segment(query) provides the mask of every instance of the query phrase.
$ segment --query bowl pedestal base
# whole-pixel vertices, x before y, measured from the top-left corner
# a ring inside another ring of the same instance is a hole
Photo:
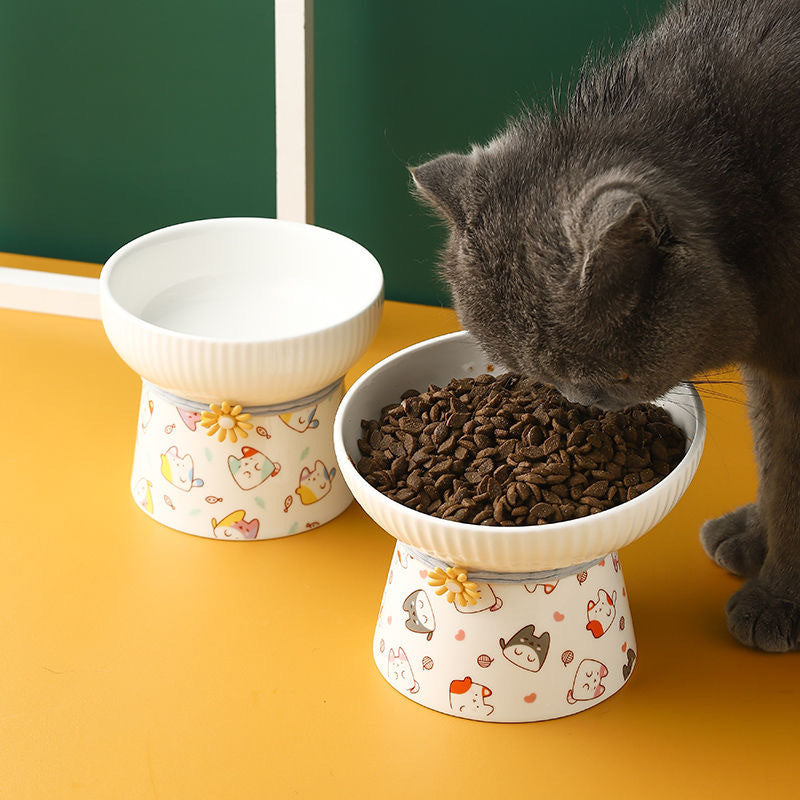
[[[582,711],[607,699],[625,685],[635,664],[637,652],[626,589],[616,552],[588,565],[509,579],[499,573],[495,581],[481,582],[480,576],[467,579],[476,582],[481,596],[473,606],[449,602],[427,582],[436,562],[430,556],[398,542],[392,560],[375,634],[373,652],[379,671],[396,690],[419,704],[450,715],[490,722],[528,722],[562,717]]]
[[[246,409],[248,429],[231,436],[208,435],[201,413],[210,406],[176,397],[151,384],[143,383],[131,486],[134,500],[145,513],[165,526],[186,533],[225,541],[262,540],[301,533],[330,521],[344,511],[353,499],[340,474],[335,458],[332,436],[333,419],[344,390],[341,380],[315,394],[281,406]]]

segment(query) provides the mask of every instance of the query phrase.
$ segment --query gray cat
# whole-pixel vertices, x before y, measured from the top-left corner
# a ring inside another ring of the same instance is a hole
[[[703,525],[702,545],[717,564],[747,579],[726,605],[729,629],[742,643],[770,651],[786,651],[800,646],[800,0],[692,0],[672,6],[651,31],[639,36],[608,63],[585,65],[564,109],[529,112],[484,147],[475,146],[468,155],[447,154],[411,170],[418,193],[450,223],[450,236],[442,257],[442,269],[462,324],[482,343],[489,355],[509,367],[556,386],[572,401],[613,409],[655,398],[679,382],[728,364],[739,363],[746,383],[759,472],[758,500]]]

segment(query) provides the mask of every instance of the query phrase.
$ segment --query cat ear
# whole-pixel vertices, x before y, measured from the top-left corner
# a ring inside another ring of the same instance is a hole
[[[581,270],[580,285],[583,290],[591,293],[597,299],[605,298],[608,292],[635,287],[648,273],[655,260],[657,252],[657,239],[656,226],[650,211],[643,199],[629,192],[618,190],[611,190],[602,193],[592,209],[585,232],[586,255]]]
[[[452,153],[440,156],[419,166],[409,168],[418,195],[441,214],[448,221],[459,226],[464,224],[465,218],[462,200],[465,189],[470,159],[465,155]]]

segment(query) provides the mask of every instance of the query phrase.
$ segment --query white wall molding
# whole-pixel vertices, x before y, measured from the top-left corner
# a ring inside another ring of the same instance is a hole
[[[94,278],[6,267],[0,267],[0,307],[86,318],[100,319],[98,280]]]
[[[314,161],[313,64],[313,0],[275,0],[275,66],[276,114],[276,200],[277,218],[285,220],[314,223]]]

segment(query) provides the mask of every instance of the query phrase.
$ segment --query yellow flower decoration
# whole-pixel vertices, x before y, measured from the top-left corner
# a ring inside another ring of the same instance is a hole
[[[247,438],[247,431],[254,426],[246,421],[251,418],[251,413],[241,413],[242,405],[232,406],[226,400],[219,405],[211,403],[208,411],[202,411],[201,426],[208,428],[207,435],[211,436],[216,433],[219,442],[223,442],[228,437],[234,444],[239,437]]]
[[[454,604],[457,602],[460,606],[475,605],[477,601],[481,597],[481,593],[476,584],[467,580],[467,570],[455,567],[449,567],[446,571],[438,567],[428,574],[428,585],[436,587],[435,594],[440,595],[447,593],[446,601]]]

